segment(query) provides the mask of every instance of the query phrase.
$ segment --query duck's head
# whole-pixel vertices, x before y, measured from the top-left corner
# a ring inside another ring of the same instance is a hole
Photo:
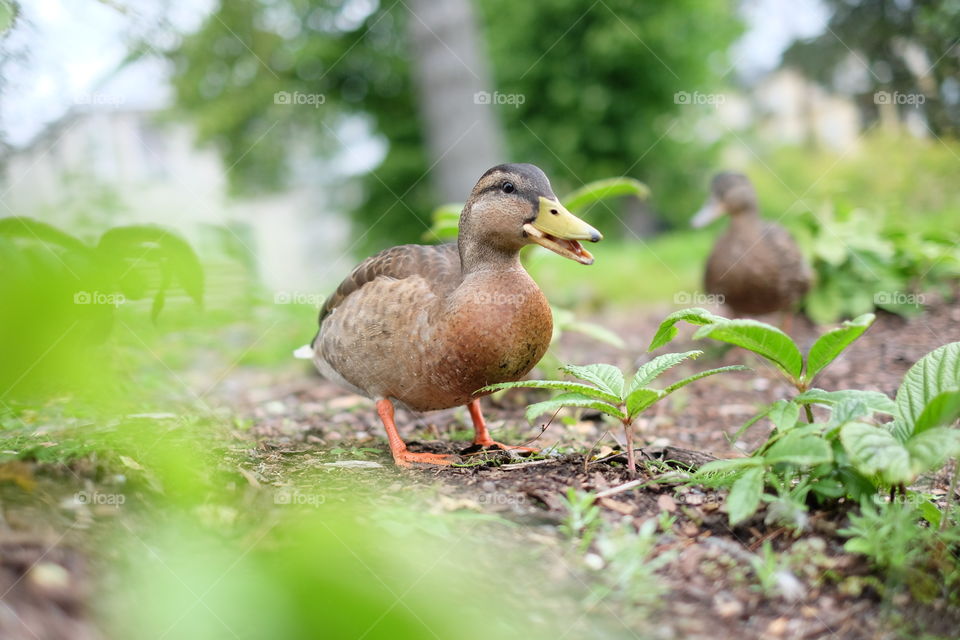
[[[725,214],[734,216],[746,213],[756,212],[756,194],[751,182],[744,174],[733,172],[720,172],[715,175],[711,183],[711,193],[707,201],[691,220],[691,226],[698,228],[705,226],[714,220]]]
[[[594,263],[594,257],[581,245],[581,241],[597,242],[603,238],[600,232],[568,211],[558,200],[545,174],[536,166],[529,164],[504,164],[493,167],[481,176],[464,208],[459,224],[459,239],[462,255],[466,243],[472,244],[483,253],[492,252],[514,254],[527,244],[538,244],[560,255],[587,265]]]

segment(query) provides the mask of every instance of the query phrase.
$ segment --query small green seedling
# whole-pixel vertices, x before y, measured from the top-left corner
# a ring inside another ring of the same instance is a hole
[[[669,385],[661,390],[648,386],[664,372],[688,359],[694,359],[702,355],[702,351],[695,350],[689,352],[664,354],[649,361],[637,370],[628,385],[620,368],[607,364],[595,364],[583,366],[567,365],[561,369],[581,381],[551,380],[533,380],[502,383],[484,387],[481,392],[520,387],[557,390],[563,392],[549,400],[531,405],[527,408],[526,417],[531,421],[545,413],[553,412],[562,407],[574,407],[594,409],[619,420],[625,431],[627,446],[628,467],[631,475],[636,475],[633,434],[634,422],[643,411],[677,390],[697,380],[719,373],[747,369],[737,365],[703,371]]]

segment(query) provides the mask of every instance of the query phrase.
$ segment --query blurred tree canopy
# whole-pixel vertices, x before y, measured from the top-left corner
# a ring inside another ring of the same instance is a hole
[[[960,0],[823,0],[831,12],[827,30],[816,38],[795,43],[784,54],[784,65],[796,67],[823,84],[858,97],[860,106],[870,119],[877,119],[878,107],[873,94],[878,91],[897,92],[925,96],[921,107],[933,132],[939,135],[960,133],[960,22]],[[866,65],[863,85],[853,87],[842,70],[849,65],[854,68]]]
[[[349,206],[365,250],[418,239],[427,227],[430,211],[439,204],[425,175],[429,165],[415,95],[405,21],[411,17],[403,2],[379,4],[374,0],[232,0],[220,3],[197,31],[187,35],[166,53],[173,63],[177,107],[196,121],[200,142],[214,143],[224,155],[234,189],[247,193],[282,188],[294,175],[305,176],[303,158],[325,157],[337,150],[338,123],[349,115],[362,115],[389,146],[381,164],[360,179],[360,198]],[[676,92],[710,92],[726,69],[726,50],[742,29],[730,1],[680,0],[670,3],[637,3],[626,0],[546,0],[536,3],[478,0],[477,10],[497,85],[491,91],[524,94],[523,104],[498,106],[511,160],[538,163],[554,180],[557,190],[570,190],[592,179],[626,174],[651,184],[654,205],[672,219],[684,219],[702,198],[700,179],[710,168],[710,142],[699,142],[691,131],[696,117],[711,107],[676,104]],[[324,95],[320,106],[276,104],[276,92]]]

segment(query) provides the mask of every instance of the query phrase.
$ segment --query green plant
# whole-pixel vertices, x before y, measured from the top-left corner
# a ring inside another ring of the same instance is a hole
[[[643,183],[631,178],[620,177],[593,181],[560,198],[561,203],[573,213],[577,213],[602,200],[625,196],[634,196],[638,198],[646,198],[649,194],[649,190]],[[432,225],[423,235],[423,240],[442,241],[451,240],[457,238],[460,215],[464,205],[455,203],[448,203],[435,209],[431,215]]]
[[[556,390],[564,392],[549,400],[531,405],[527,408],[526,417],[531,421],[542,414],[555,411],[562,407],[573,407],[594,409],[619,421],[624,428],[627,446],[628,467],[631,475],[636,475],[633,432],[634,422],[643,411],[687,384],[708,376],[729,371],[742,370],[747,367],[736,365],[703,371],[658,389],[649,386],[663,373],[686,360],[698,358],[704,352],[695,350],[690,352],[666,354],[653,359],[640,367],[627,384],[621,369],[609,364],[595,364],[583,366],[567,365],[561,369],[581,381],[551,380],[533,380],[502,383],[484,387],[481,392],[520,387]]]
[[[844,217],[838,217],[828,208],[815,214],[808,212],[797,217],[794,232],[810,258],[817,275],[817,284],[804,299],[804,310],[815,323],[824,324],[870,312],[877,308],[901,315],[914,315],[921,312],[927,290],[941,289],[941,293],[948,293],[942,285],[960,276],[960,252],[956,248],[956,238],[949,234],[885,229],[882,224],[876,224],[876,215],[861,209],[854,210]]]
[[[154,322],[166,303],[168,291],[177,287],[186,292],[195,303],[202,304],[205,274],[191,246],[176,234],[160,227],[143,225],[118,227],[107,230],[95,243],[89,243],[48,224],[30,218],[11,217],[0,219],[0,298],[5,302],[0,311],[0,350],[4,355],[4,366],[0,372],[0,388],[20,388],[51,387],[69,377],[74,382],[89,382],[90,347],[98,345],[109,335],[119,308],[131,301],[152,298],[150,314]]]
[[[581,549],[588,549],[596,530],[601,525],[600,508],[595,503],[596,497],[593,493],[578,491],[570,486],[565,495],[560,497],[561,504],[565,507],[567,514],[564,520],[559,526],[559,530],[570,540],[579,540]]]
[[[748,457],[711,462],[697,470],[694,481],[730,488],[726,506],[732,526],[755,514],[762,500],[775,503],[786,521],[802,521],[797,515],[811,492],[822,500],[844,497],[860,500],[883,487],[907,485],[921,473],[934,470],[960,451],[960,432],[947,427],[960,416],[960,343],[951,343],[930,353],[908,370],[894,403],[883,394],[853,390],[825,391],[811,386],[816,377],[873,323],[870,313],[823,334],[814,343],[805,359],[790,337],[770,325],[750,320],[729,320],[700,309],[685,309],[666,317],[650,346],[651,351],[667,343],[677,335],[676,323],[682,320],[700,326],[694,338],[707,337],[745,348],[764,358],[798,390],[797,396],[771,404],[741,428],[741,432],[766,415],[775,427],[768,440]],[[828,422],[816,422],[810,406],[816,404],[831,410]],[[875,413],[895,416],[892,423],[874,425],[870,420]],[[766,496],[764,490],[767,485],[778,487],[777,496]],[[799,422],[801,407],[806,411],[807,423]]]

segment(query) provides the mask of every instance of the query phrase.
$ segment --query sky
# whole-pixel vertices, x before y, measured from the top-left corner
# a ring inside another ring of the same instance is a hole
[[[5,65],[5,85],[0,96],[0,127],[7,142],[15,147],[25,145],[49,124],[75,106],[98,105],[109,107],[147,107],[165,105],[169,95],[164,78],[165,67],[157,62],[138,66],[135,72],[121,74],[105,84],[105,79],[120,65],[127,53],[126,44],[129,34],[141,25],[153,24],[159,15],[182,32],[196,28],[214,4],[214,0],[193,0],[189,2],[125,2],[121,0],[43,0],[39,2],[21,2],[23,18],[6,42],[4,49],[23,55]],[[748,25],[748,30],[732,51],[732,59],[739,74],[744,77],[752,77],[775,68],[783,51],[795,38],[814,36],[823,30],[828,15],[820,0],[742,0],[740,9]]]

